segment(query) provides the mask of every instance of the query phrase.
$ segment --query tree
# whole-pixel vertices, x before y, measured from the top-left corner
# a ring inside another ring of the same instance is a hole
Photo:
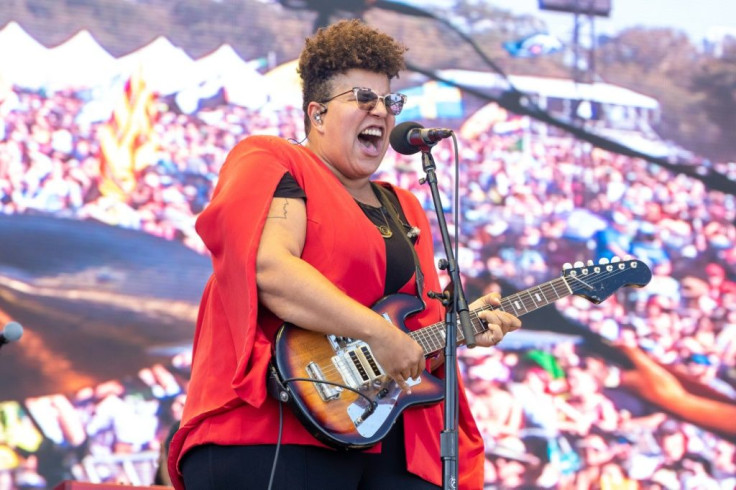
[[[704,59],[684,33],[671,29],[649,29],[637,27],[625,30],[601,44],[596,57],[599,75],[608,82],[629,88],[657,99],[660,104],[662,116],[655,129],[664,139],[673,141],[691,150],[708,150],[719,133],[717,126],[708,116],[702,104],[703,95],[693,91],[691,79],[694,73],[698,72]]]
[[[700,105],[709,119],[717,127],[717,134],[712,141],[703,141],[706,145],[699,149],[705,154],[712,153],[714,158],[733,161],[736,150],[736,142],[733,138],[733,130],[736,126],[736,48],[732,47],[720,58],[708,58],[693,75],[691,81],[692,92],[700,96]]]

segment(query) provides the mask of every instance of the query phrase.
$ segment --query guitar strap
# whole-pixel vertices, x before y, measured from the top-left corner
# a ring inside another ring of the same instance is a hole
[[[403,230],[404,226],[401,221],[398,212],[388,197],[388,191],[384,186],[374,184],[374,188],[378,189],[377,193],[382,205],[389,211],[389,215],[399,230]],[[424,282],[424,277],[422,273],[418,256],[413,244],[406,233],[403,232],[398,234],[404,239],[411,250],[415,266],[415,272],[417,292],[417,296],[421,300]]]

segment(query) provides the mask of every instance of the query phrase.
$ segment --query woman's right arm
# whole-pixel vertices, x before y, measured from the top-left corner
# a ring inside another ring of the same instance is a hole
[[[398,328],[389,324],[384,317],[346,295],[315,268],[301,258],[306,236],[306,205],[302,199],[282,198],[275,197],[272,201],[260,240],[257,258],[257,280],[259,300],[280,319],[305,329],[363,340],[369,344],[374,355],[386,373],[406,389],[405,378],[419,376],[425,367],[424,353],[420,345]]]

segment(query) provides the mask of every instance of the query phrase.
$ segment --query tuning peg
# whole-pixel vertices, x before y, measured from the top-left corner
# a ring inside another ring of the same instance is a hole
[[[621,258],[617,256],[614,256],[611,260],[612,263],[616,263],[621,262]]]
[[[610,260],[606,258],[602,258],[598,260],[600,265],[604,265],[609,264]]]
[[[577,268],[583,267],[586,265],[581,261],[577,261],[574,263],[574,267]]]
[[[592,260],[587,260],[586,265],[589,267],[594,265],[594,261]]]
[[[573,268],[572,264],[568,263],[564,263],[562,267],[563,269],[564,270],[568,270]]]

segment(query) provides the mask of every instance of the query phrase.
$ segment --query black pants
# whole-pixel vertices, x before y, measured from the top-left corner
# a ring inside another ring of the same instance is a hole
[[[437,490],[439,487],[407,472],[403,436],[403,425],[400,421],[383,441],[383,448],[381,454],[369,454],[362,451],[338,451],[311,446],[281,445],[272,490],[382,490],[386,489],[417,490]],[[181,464],[183,476],[187,490],[214,490],[267,489],[276,448],[276,445],[236,446],[204,445],[193,449],[186,455]]]

